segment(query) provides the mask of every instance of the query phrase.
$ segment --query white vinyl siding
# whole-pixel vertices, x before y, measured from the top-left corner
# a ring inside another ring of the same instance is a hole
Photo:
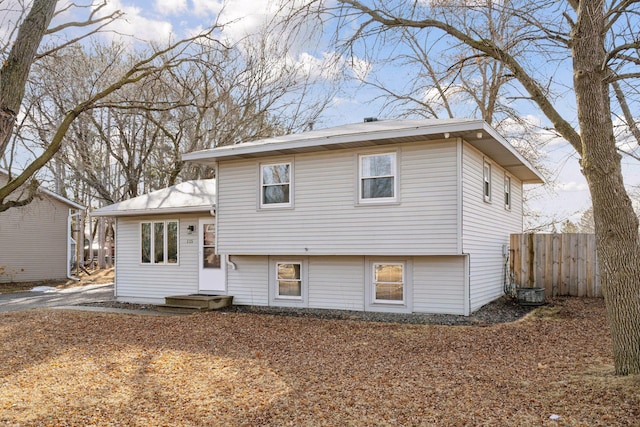
[[[307,280],[308,297],[302,306],[312,308],[364,311],[412,312],[431,313],[464,314],[465,256],[447,256],[400,258],[368,258],[360,256],[312,256],[307,258],[297,258],[303,264],[302,280]],[[272,306],[297,306],[269,297],[269,275],[274,272],[273,265],[285,258],[260,256],[232,256],[231,260],[236,266],[236,270],[230,269],[228,278],[229,294],[234,296],[234,304],[241,305]],[[404,275],[407,304],[400,306],[396,304],[371,304],[364,306],[368,294],[371,298],[371,291],[365,291],[366,286],[371,289],[371,274],[365,272],[371,270],[373,263],[402,263],[405,269]]]
[[[0,214],[0,283],[36,281],[42,280],[65,279],[67,274],[67,221],[69,210],[69,206],[45,195],[40,199],[36,198],[28,206],[12,208]],[[0,186],[2,180],[0,175]]]
[[[219,228],[218,243],[220,252],[239,255],[415,255],[458,254],[458,170],[456,141],[398,144],[398,196],[401,202],[393,204],[359,206],[357,202],[358,156],[362,154],[376,154],[376,149],[347,149],[328,152],[318,152],[295,155],[295,205],[294,209],[278,210],[255,209],[256,192],[255,173],[259,161],[254,159],[221,161],[218,168],[219,189],[218,204]],[[378,153],[389,152],[379,148]]]
[[[236,268],[227,268],[227,283],[228,295],[233,295],[233,305],[246,305],[265,306],[269,305],[269,258],[266,256],[231,256],[229,261],[233,262]]]
[[[448,257],[416,257],[413,261],[413,311],[424,313],[451,314],[463,315],[465,307],[464,301],[466,281],[464,264],[466,259],[462,256],[450,256]]]
[[[310,308],[322,308],[364,311],[364,257],[350,257],[309,257],[309,300],[308,304]]]
[[[188,227],[193,225],[197,231],[198,223],[198,217],[194,215],[176,218],[175,214],[171,217],[141,217],[131,218],[121,217],[117,219],[116,238],[116,261],[115,290],[116,298],[121,301],[130,302],[164,303],[164,297],[177,294],[198,293],[198,235],[194,233],[189,234]],[[161,222],[178,220],[179,228],[178,232],[179,240],[178,244],[179,264],[140,264],[140,222]]]
[[[484,203],[483,197],[477,193],[479,186],[483,181],[484,158],[481,153],[466,143],[463,146],[463,228],[462,232],[463,240],[463,252],[469,254],[470,282],[470,310],[473,311],[501,296],[503,292],[504,271],[505,259],[503,255],[503,245],[508,245],[510,233],[522,233],[522,183],[512,176],[511,184],[511,210],[506,210],[503,203]],[[502,182],[506,170],[492,162],[491,173],[491,181],[496,182]]]

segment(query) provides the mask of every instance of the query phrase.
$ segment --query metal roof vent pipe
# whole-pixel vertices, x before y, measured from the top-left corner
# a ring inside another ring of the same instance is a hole
[[[365,117],[364,120],[365,123],[374,122],[378,121],[378,118],[374,117]]]

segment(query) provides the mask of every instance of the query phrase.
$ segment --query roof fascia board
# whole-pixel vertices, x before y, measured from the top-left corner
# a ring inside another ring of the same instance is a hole
[[[87,209],[83,206],[64,197],[43,187],[39,187],[39,189],[37,189],[45,194],[46,194],[55,199],[73,207],[80,210],[85,210]]]
[[[471,120],[457,123],[449,123],[401,128],[366,131],[352,133],[332,135],[321,135],[305,138],[304,133],[288,135],[292,138],[283,141],[273,137],[273,142],[251,142],[199,151],[185,154],[181,158],[186,161],[212,160],[229,156],[236,156],[248,154],[266,153],[272,151],[285,151],[289,149],[320,147],[318,146],[345,144],[370,140],[379,140],[418,136],[425,136],[439,134],[460,132],[484,129],[484,121],[478,120]],[[270,141],[267,139],[259,141]]]
[[[134,209],[118,211],[117,210],[109,211],[100,211],[100,209],[93,211],[90,215],[94,217],[113,217],[136,216],[150,215],[173,214],[208,212],[212,209],[213,205],[205,205],[207,206],[187,207],[189,208],[181,207],[153,209]]]

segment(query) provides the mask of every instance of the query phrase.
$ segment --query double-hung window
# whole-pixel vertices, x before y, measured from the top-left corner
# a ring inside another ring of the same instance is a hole
[[[504,203],[505,209],[510,210],[511,208],[511,196],[512,198],[511,189],[511,179],[510,177],[505,175],[504,182]]]
[[[365,203],[397,201],[397,164],[396,153],[382,153],[384,154],[359,155],[359,201]]]
[[[483,168],[483,197],[485,202],[491,202],[491,165],[488,161],[484,161]]]
[[[298,262],[276,262],[276,284],[277,298],[283,299],[302,300],[302,263]]]
[[[178,221],[151,221],[141,223],[141,264],[178,264]]]
[[[292,163],[287,163],[265,164],[260,165],[260,207],[291,207],[292,171]]]
[[[373,263],[373,303],[402,304],[405,302],[405,267],[404,263]]]

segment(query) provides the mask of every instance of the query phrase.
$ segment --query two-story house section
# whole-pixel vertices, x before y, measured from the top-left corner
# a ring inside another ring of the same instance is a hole
[[[400,312],[445,313],[466,315],[502,295],[509,234],[523,232],[522,184],[543,182],[540,174],[496,131],[481,120],[406,120],[374,121],[294,134],[186,154],[182,159],[209,165],[216,169],[217,250],[227,262],[227,294],[233,295],[235,304]]]

